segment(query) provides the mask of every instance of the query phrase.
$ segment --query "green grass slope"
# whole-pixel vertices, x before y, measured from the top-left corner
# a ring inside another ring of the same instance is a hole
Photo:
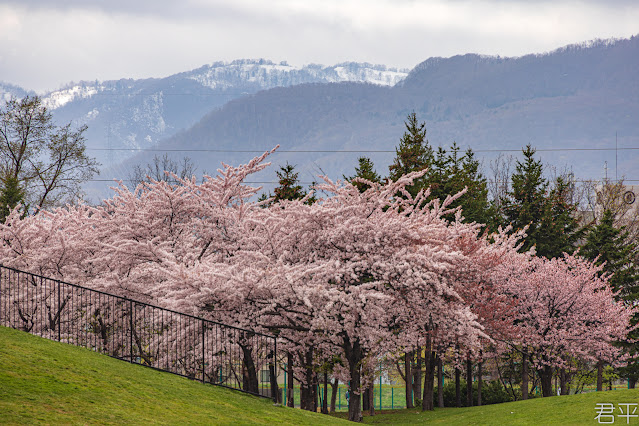
[[[639,389],[632,389],[590,393],[567,396],[556,396],[549,398],[541,398],[479,407],[434,409],[435,411],[423,413],[419,410],[406,410],[384,411],[373,417],[364,417],[364,423],[377,424],[391,424],[395,425],[428,423],[433,424],[460,425],[596,425],[600,423],[595,419],[597,403],[612,403],[614,407],[614,424],[639,424],[639,417],[632,417],[628,418],[619,415],[628,411],[627,406],[618,404],[639,404]],[[635,405],[636,410],[635,415],[639,416],[639,405]],[[602,422],[613,420],[608,417],[602,417]],[[630,406],[631,414],[634,406]]]
[[[300,410],[274,405],[271,401],[218,387],[203,384],[170,374],[123,362],[85,349],[50,341],[8,328],[0,327],[0,424],[174,424],[327,424],[346,423],[343,420]]]
[[[274,405],[268,400],[201,383],[110,358],[85,349],[50,341],[0,326],[0,424],[238,424],[344,424],[347,413],[328,416]],[[423,413],[419,410],[384,411],[373,417],[364,417],[364,423],[391,424],[413,424],[426,423],[460,425],[578,425],[599,424],[595,418],[597,403],[613,403],[615,410],[615,424],[639,424],[639,417],[624,418],[619,408],[626,410],[624,403],[639,404],[639,390],[619,390],[607,392],[595,392],[578,395],[536,399],[481,407],[436,409],[432,412]],[[639,415],[639,407],[634,414]]]

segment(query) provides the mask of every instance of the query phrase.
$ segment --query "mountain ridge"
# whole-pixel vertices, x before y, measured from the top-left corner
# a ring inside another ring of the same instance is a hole
[[[155,143],[193,125],[205,114],[232,100],[271,88],[308,83],[320,83],[350,81],[360,81],[383,85],[394,85],[408,74],[408,70],[367,63],[345,62],[330,66],[315,64],[293,66],[284,61],[277,63],[264,59],[241,59],[228,62],[220,61],[165,77],[137,79],[124,78],[119,80],[71,82],[56,90],[41,95],[43,103],[52,113],[56,122],[63,123],[71,121],[79,125],[87,124],[87,147],[93,150],[99,162],[111,164],[124,160],[137,150],[151,147]],[[0,83],[0,99],[8,100],[11,96],[23,97],[33,93],[14,85]],[[117,149],[117,151],[104,151],[104,149]]]
[[[477,152],[498,151],[515,152],[529,143],[542,150],[561,149],[566,150],[539,154],[557,168],[569,167],[576,171],[578,178],[601,178],[605,160],[611,166],[617,162],[614,150],[616,132],[620,136],[619,148],[639,146],[639,37],[561,48],[545,54],[527,55],[516,58],[496,58],[471,54],[428,60],[417,66],[402,82],[391,87],[385,87],[354,83],[305,84],[262,91],[230,102],[206,115],[195,126],[155,145],[156,150],[196,149],[200,170],[210,170],[222,161],[233,164],[245,162],[258,151],[266,151],[279,144],[283,152],[272,156],[275,167],[287,163],[296,164],[303,180],[314,180],[319,170],[334,178],[352,174],[359,155],[370,155],[382,175],[392,159],[395,147],[404,130],[403,123],[409,112],[416,111],[420,120],[426,121],[431,145],[448,147],[455,141],[463,149],[470,147]],[[618,175],[636,179],[637,151],[625,151],[619,159]],[[144,164],[152,153],[135,156],[122,166],[123,170],[135,163]],[[273,182],[274,170],[255,179]],[[487,166],[492,157],[482,154]],[[238,152],[252,149],[252,154]]]
[[[124,79],[108,82],[121,95],[88,94],[91,84],[77,90],[77,99],[54,110],[56,121],[83,120],[89,124],[89,146],[105,165],[101,179],[126,179],[133,165],[148,163],[153,155],[189,149],[199,150],[195,161],[199,171],[213,171],[221,161],[233,164],[249,161],[249,156],[281,144],[282,149],[271,157],[276,167],[287,162],[297,165],[303,180],[315,180],[314,176],[325,173],[333,177],[352,174],[358,155],[370,155],[381,174],[391,161],[407,115],[414,110],[426,124],[431,145],[448,147],[454,140],[459,146],[481,152],[493,151],[514,152],[529,143],[539,149],[571,148],[546,157],[558,167],[566,166],[580,172],[579,178],[601,177],[604,163],[617,164],[615,134],[619,134],[619,148],[639,146],[639,36],[624,39],[595,40],[561,47],[549,52],[510,57],[471,54],[429,58],[408,72],[382,66],[346,62],[327,67],[316,65],[301,67],[264,60],[239,60],[229,63],[219,62],[160,79]],[[638,180],[633,174],[639,161],[636,151],[624,151],[615,174]],[[297,73],[284,82],[281,69]],[[257,178],[272,182],[273,170]],[[358,82],[366,79],[388,84],[369,84]],[[588,154],[584,149],[608,149]],[[355,81],[334,82],[347,76]],[[215,91],[205,85],[215,80]],[[323,80],[318,82],[319,71],[324,70]],[[482,154],[487,166],[491,156]],[[289,151],[327,151],[301,153]]]

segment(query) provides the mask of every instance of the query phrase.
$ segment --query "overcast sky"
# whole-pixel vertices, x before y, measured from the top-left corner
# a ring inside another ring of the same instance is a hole
[[[623,37],[639,34],[639,0],[290,0],[0,0],[0,80],[40,92],[57,88],[70,81],[152,77],[162,77],[217,61],[228,61],[241,58],[264,58],[299,65],[314,63],[329,65],[345,61],[361,61],[410,68],[429,57],[471,53],[511,56],[549,51],[565,45],[600,38]]]

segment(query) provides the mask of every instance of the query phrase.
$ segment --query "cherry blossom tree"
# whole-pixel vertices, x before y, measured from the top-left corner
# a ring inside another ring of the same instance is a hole
[[[443,279],[444,273],[466,262],[466,257],[454,247],[462,223],[451,224],[441,217],[449,211],[445,208],[452,200],[426,202],[427,193],[423,192],[412,198],[404,188],[424,172],[418,172],[384,185],[368,182],[370,188],[362,194],[353,184],[325,180],[317,189],[330,195],[309,206],[304,200],[285,201],[265,209],[253,209],[244,222],[242,248],[223,268],[219,263],[203,261],[199,266],[201,292],[210,292],[210,303],[229,307],[221,310],[237,314],[245,310],[251,311],[248,321],[277,332],[307,349],[314,348],[329,352],[337,348],[347,368],[350,385],[349,419],[360,420],[361,368],[366,359],[372,359],[382,351],[395,350],[414,341],[413,331],[402,325],[434,321],[444,327],[453,328],[470,339],[481,331],[475,317],[448,281]],[[405,192],[405,199],[395,196]]]
[[[464,223],[461,210],[450,207],[462,193],[430,201],[428,189],[411,194],[408,190],[426,171],[412,173],[385,184],[355,179],[353,183],[324,179],[315,189],[326,195],[310,204],[304,199],[256,202],[258,189],[243,183],[248,176],[266,167],[267,153],[240,167],[224,165],[215,177],[205,177],[201,184],[190,178],[145,182],[132,191],[120,182],[113,197],[96,206],[69,206],[23,218],[16,208],[0,227],[0,260],[3,264],[250,330],[228,337],[226,343],[242,353],[245,390],[256,390],[260,347],[251,337],[264,331],[276,335],[294,367],[294,374],[303,386],[303,407],[312,410],[318,372],[332,363],[335,375],[350,385],[349,420],[361,421],[361,392],[371,381],[372,367],[379,359],[396,357],[426,346],[426,376],[423,408],[432,409],[434,367],[451,347],[477,359],[487,342],[527,349],[543,379],[546,395],[553,368],[564,367],[567,355],[589,361],[614,360],[619,351],[610,344],[626,334],[632,310],[614,302],[614,295],[596,266],[571,256],[549,261],[518,252],[521,236],[504,229],[493,235],[482,234],[481,225]],[[109,333],[108,308],[97,304],[91,307],[97,333]],[[137,353],[150,362],[158,358],[158,346],[151,347],[144,336],[136,336]],[[173,335],[161,332],[163,325],[144,323],[162,346],[181,344]],[[198,357],[170,361],[185,373],[198,370]],[[55,319],[62,305],[50,302],[46,316]],[[17,302],[30,307],[29,293]],[[144,315],[135,316],[135,322],[149,321]],[[188,333],[202,333],[195,323]]]
[[[527,347],[529,356],[541,379],[543,396],[552,396],[552,376],[555,369],[569,368],[569,357],[595,363],[601,360],[613,363],[619,360],[621,349],[612,343],[623,339],[630,330],[630,320],[635,310],[615,301],[615,295],[608,283],[607,277],[599,277],[600,267],[573,255],[550,260],[532,257],[518,276],[514,276],[509,280],[510,294],[516,299],[515,318],[519,334],[511,343]]]

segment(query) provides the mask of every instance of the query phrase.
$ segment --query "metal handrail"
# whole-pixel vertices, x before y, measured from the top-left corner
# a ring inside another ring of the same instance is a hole
[[[0,324],[25,331],[50,339],[90,348],[116,358],[208,383],[245,392],[279,401],[277,378],[277,348],[276,337],[255,331],[230,325],[183,313],[125,297],[0,265]],[[268,372],[268,385],[260,388],[258,374]]]

